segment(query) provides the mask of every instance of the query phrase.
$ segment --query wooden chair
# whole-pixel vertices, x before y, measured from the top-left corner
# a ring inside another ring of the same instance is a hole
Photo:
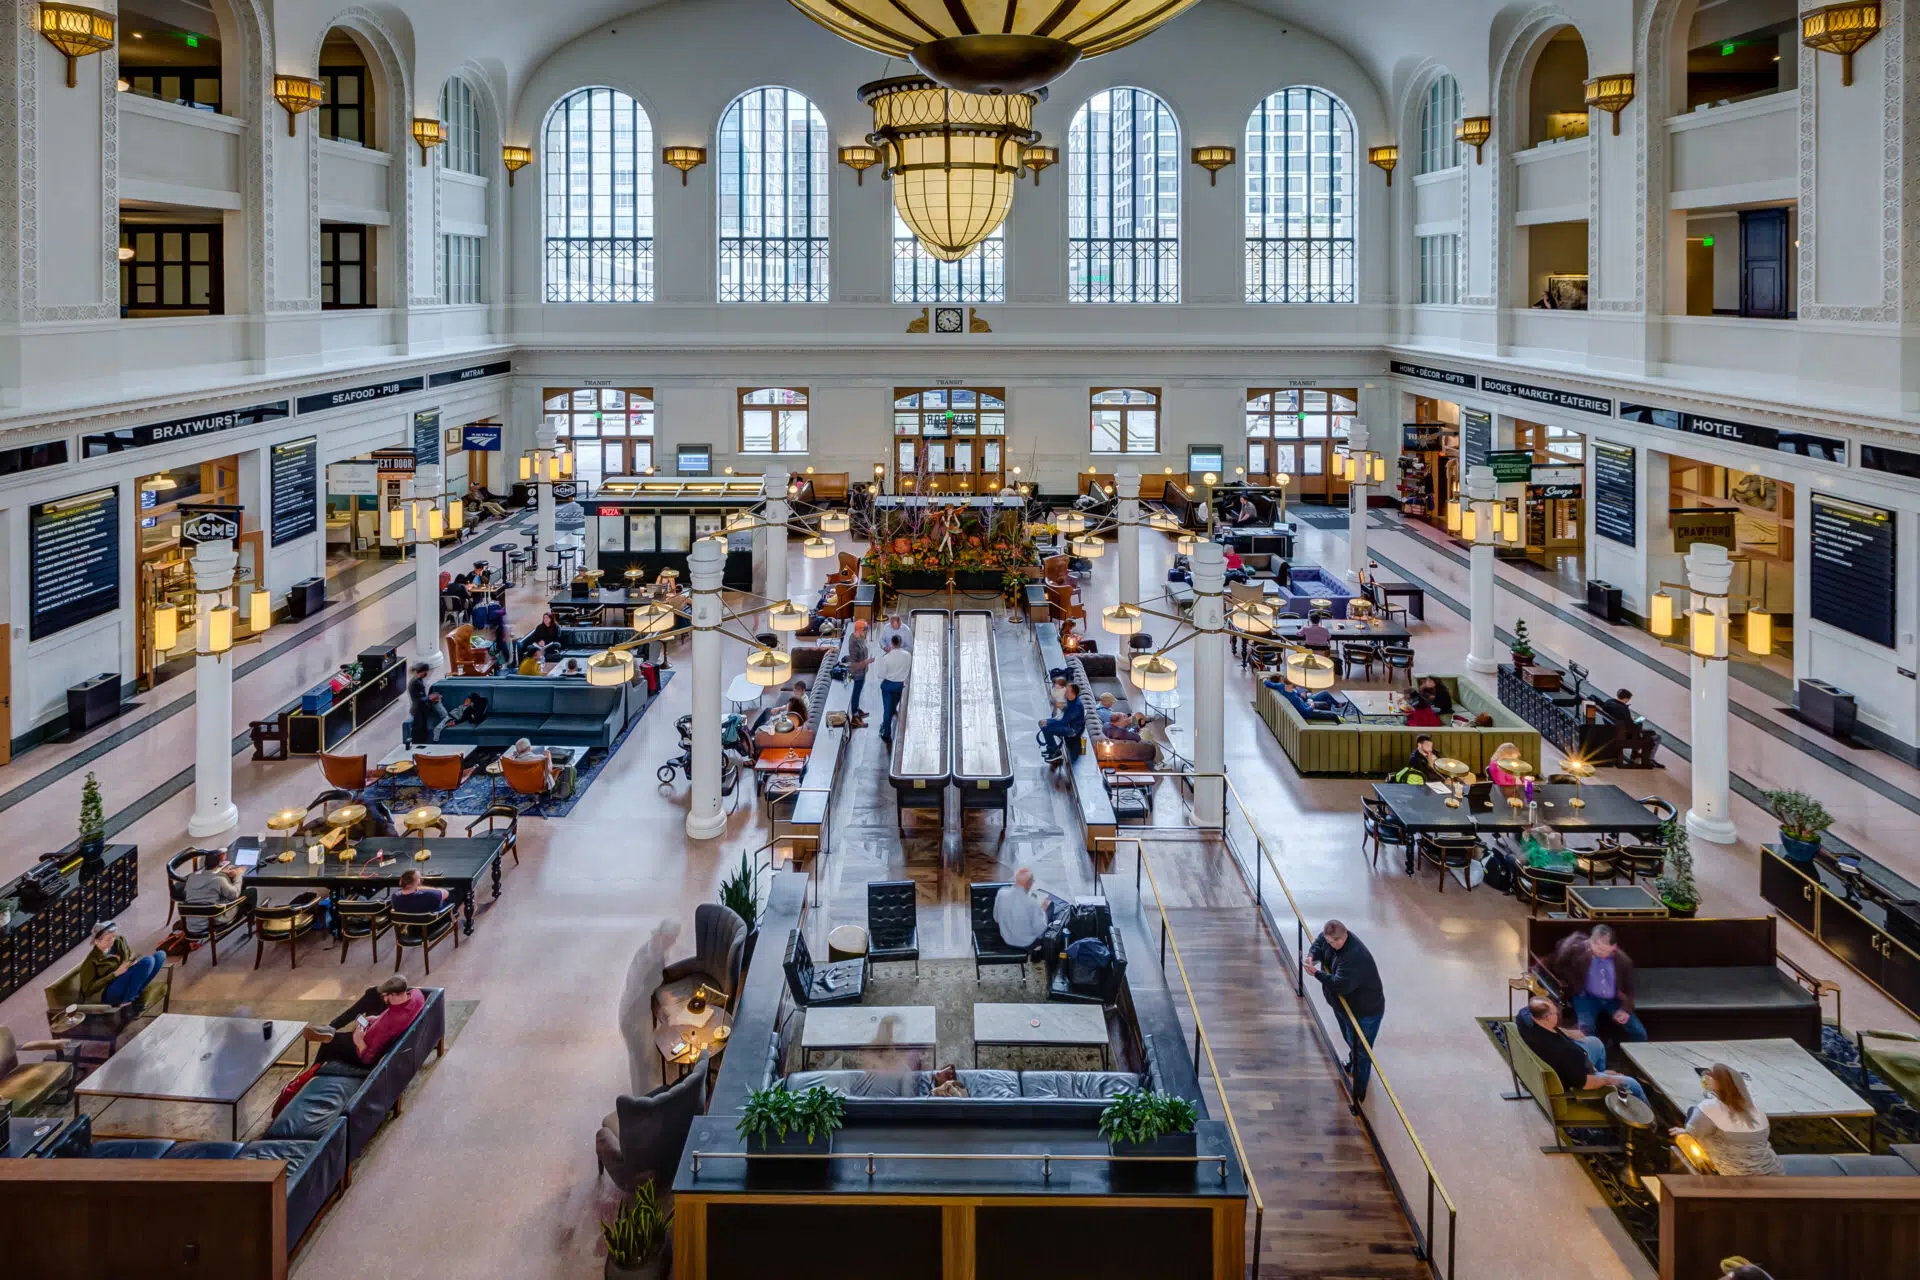
[[[386,776],[381,770],[368,768],[368,755],[337,755],[323,752],[320,757],[324,776],[330,786],[342,789],[356,796],[366,788]]]
[[[313,901],[301,904],[278,907],[266,906],[256,908],[253,914],[256,945],[255,969],[259,968],[267,943],[284,943],[288,947],[290,968],[297,968],[297,941],[312,930],[316,922],[317,912]]]
[[[1531,867],[1519,860],[1516,864],[1514,896],[1529,905],[1529,916],[1535,915],[1541,906],[1565,908],[1567,902],[1567,890],[1574,881],[1574,872]]]
[[[462,755],[447,753],[428,753],[416,752],[413,757],[417,780],[425,793],[445,793],[445,799],[450,802],[454,794],[475,771],[465,765]]]
[[[1408,619],[1408,611],[1405,604],[1394,604],[1377,583],[1371,583],[1367,586],[1366,593],[1377,613],[1391,622],[1396,614],[1403,623]]]
[[[1589,885],[1605,882],[1611,884],[1616,883],[1619,872],[1618,862],[1621,852],[1620,846],[1603,843],[1593,848],[1585,850],[1575,850],[1575,865],[1578,871],[1584,874]]]
[[[1070,558],[1066,555],[1047,556],[1042,562],[1042,569],[1050,600],[1054,598],[1054,587],[1066,588],[1067,593],[1065,599],[1069,604],[1080,597],[1080,585],[1072,575]]]
[[[178,906],[184,932],[187,928],[187,920],[196,919],[203,921],[206,930],[203,934],[185,933],[189,939],[204,938],[209,948],[210,966],[218,966],[217,946],[220,939],[242,928],[251,928],[253,924],[253,910],[248,898],[243,895],[225,902],[205,905],[192,904],[181,901]]]
[[[486,823],[485,834],[492,834],[496,831],[495,823],[504,820],[507,824],[506,838],[501,855],[502,862],[509,854],[517,867],[519,861],[517,847],[517,827],[519,811],[510,804],[494,803],[466,827],[466,835],[472,839],[482,823]]]
[[[1375,797],[1363,796],[1363,847],[1371,840],[1370,866],[1376,866],[1382,844],[1392,845],[1406,851],[1409,839],[1406,829],[1393,815],[1389,805]]]
[[[1393,681],[1396,672],[1405,672],[1410,688],[1414,683],[1412,669],[1415,657],[1413,650],[1408,647],[1384,645],[1379,647],[1386,667],[1389,682]]]
[[[1677,810],[1671,803],[1658,796],[1640,797],[1638,802],[1655,816],[1664,822],[1674,821],[1677,816]]]
[[[1436,866],[1438,872],[1437,889],[1442,893],[1450,871],[1459,869],[1469,892],[1473,886],[1470,866],[1481,856],[1482,848],[1477,837],[1470,835],[1436,834],[1419,836],[1416,846],[1421,862]]]
[[[517,760],[507,756],[501,756],[502,778],[512,794],[537,798],[543,798],[551,793],[551,784],[545,759]]]
[[[1350,644],[1343,647],[1343,664],[1349,676],[1357,669],[1364,670],[1366,679],[1372,680],[1375,665],[1387,666],[1387,655],[1381,645]],[[1390,673],[1392,667],[1386,667]]]
[[[1666,855],[1664,845],[1624,844],[1617,846],[1616,875],[1624,873],[1630,885],[1642,877],[1652,880],[1664,873]]]
[[[429,913],[389,912],[393,933],[396,973],[400,969],[406,947],[417,947],[421,950],[426,974],[431,974],[431,950],[448,936],[452,935],[456,951],[459,944],[460,927],[456,918],[459,907],[458,900],[450,898],[439,911]]]
[[[369,939],[373,961],[378,964],[378,941],[381,935],[390,931],[393,927],[390,911],[387,903],[380,901],[359,900],[342,901],[334,906],[340,941],[340,962],[344,964],[352,941],[358,938]]]

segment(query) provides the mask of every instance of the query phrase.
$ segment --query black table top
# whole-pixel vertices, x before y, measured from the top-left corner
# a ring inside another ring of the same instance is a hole
[[[662,603],[676,607],[684,607],[688,602],[686,595],[659,597],[652,596],[649,588],[630,589],[623,587],[609,587],[596,590],[578,596],[565,592],[551,596],[550,607],[630,607],[652,603]]]
[[[305,838],[270,837],[263,840],[260,864],[246,871],[246,882],[251,885],[393,887],[405,870],[418,869],[429,886],[470,888],[500,856],[507,836],[504,830],[489,835],[449,838],[387,837],[363,839],[354,844],[355,859],[346,863],[332,850],[318,867],[307,862],[305,850],[310,841]],[[295,852],[295,860],[286,864],[272,860],[289,848]],[[423,847],[431,850],[431,859],[415,863],[413,855]],[[372,866],[375,857],[383,851],[393,855],[392,860]]]
[[[1464,796],[1459,808],[1447,808],[1444,797],[1423,784],[1376,783],[1373,791],[1409,831],[1442,832],[1518,832],[1528,827],[1527,807],[1514,808],[1508,803],[1509,796],[1521,796],[1520,788],[1494,787],[1486,806],[1470,812]],[[1576,789],[1570,784],[1535,784],[1534,793],[1539,805],[1535,820],[1563,833],[1622,833],[1657,836],[1662,821],[1620,787],[1609,785],[1585,785],[1579,793],[1586,806],[1577,810],[1570,803]]]
[[[1411,632],[1402,623],[1382,621],[1377,627],[1370,622],[1342,619],[1329,619],[1321,624],[1329,631],[1332,644],[1379,642],[1384,643],[1411,642]],[[1273,625],[1273,634],[1292,640],[1309,624],[1305,618],[1278,618]]]

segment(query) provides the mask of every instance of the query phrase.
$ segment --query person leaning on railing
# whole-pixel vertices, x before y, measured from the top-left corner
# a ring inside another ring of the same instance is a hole
[[[1369,1048],[1375,1045],[1384,1014],[1384,988],[1375,961],[1367,947],[1338,920],[1328,920],[1312,945],[1305,961],[1306,971],[1320,982],[1323,994],[1333,1012],[1351,1055],[1342,1068],[1351,1077],[1351,1108],[1357,1113],[1370,1079],[1372,1063],[1369,1050],[1361,1047],[1355,1034],[1355,1021]]]

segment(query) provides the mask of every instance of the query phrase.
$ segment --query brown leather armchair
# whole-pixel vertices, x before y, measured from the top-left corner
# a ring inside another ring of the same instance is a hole
[[[45,1107],[63,1105],[71,1092],[74,1070],[72,1062],[58,1060],[71,1043],[63,1040],[30,1041],[23,1044],[16,1041],[11,1029],[0,1026],[0,1101],[8,1102],[16,1115],[35,1113]],[[52,1060],[24,1064],[18,1054],[22,1049],[33,1051],[53,1051],[57,1056]]]
[[[172,965],[163,966],[148,984],[138,1000],[117,1006],[82,1002],[82,965],[78,965],[44,988],[50,1033],[73,1044],[76,1056],[107,1058],[130,1037],[136,1021],[165,1012],[170,1001]]]

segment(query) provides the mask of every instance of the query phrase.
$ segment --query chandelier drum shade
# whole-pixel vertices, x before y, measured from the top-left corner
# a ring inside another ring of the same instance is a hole
[[[873,110],[874,128],[867,140],[881,152],[884,176],[893,183],[894,208],[936,260],[958,261],[1000,226],[1010,210],[1015,180],[1023,174],[1023,151],[1039,139],[1031,126],[1033,109],[1045,92],[990,95],[956,92],[923,77],[900,77],[868,83],[858,95]]]
[[[1056,80],[1083,57],[1096,57],[1141,39],[1194,4],[1197,0],[790,0],[802,13],[841,38],[889,56],[910,60],[921,72],[943,85],[962,92],[993,95],[1029,92]]]

